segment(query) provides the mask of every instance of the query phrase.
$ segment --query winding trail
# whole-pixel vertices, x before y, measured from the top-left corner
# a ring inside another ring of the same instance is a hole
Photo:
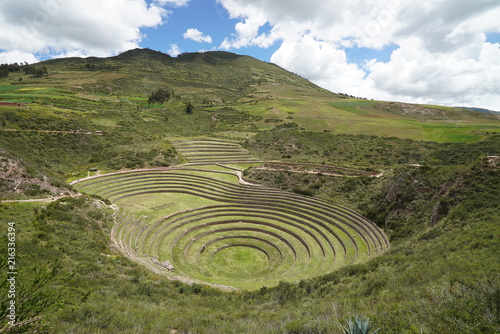
[[[75,194],[66,195],[54,196],[47,198],[34,199],[16,200],[1,200],[0,203],[14,203],[18,202],[22,203],[39,202],[49,202],[49,203],[65,197],[78,197],[83,195],[79,193],[73,193]]]

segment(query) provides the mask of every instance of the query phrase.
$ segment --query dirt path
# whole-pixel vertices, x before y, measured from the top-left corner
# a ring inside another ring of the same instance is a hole
[[[55,196],[47,198],[36,199],[16,200],[1,200],[0,203],[12,203],[19,202],[23,203],[23,202],[27,203],[32,202],[49,202],[49,203],[65,197],[77,197],[83,195],[81,194],[77,193],[75,194],[65,195]]]
[[[342,177],[358,177],[361,175],[348,175],[336,173],[326,172],[317,171],[305,170],[289,170],[276,168],[264,167],[258,167],[255,169],[260,170],[270,171],[285,172],[297,173],[318,174]],[[371,175],[363,175],[365,176],[378,178],[384,175],[385,171],[380,172],[382,173]]]
[[[178,169],[183,166],[187,165],[186,163],[185,165],[181,165],[169,167],[168,167],[146,168],[142,169],[124,170],[105,174],[101,174],[98,170],[96,175],[86,177],[75,180],[69,182],[69,185],[73,185],[77,183],[82,181],[89,180],[103,176],[108,176],[128,173],[132,172],[145,171],[161,171]]]
[[[245,181],[243,178],[243,172],[240,171],[235,173],[235,175],[237,175],[239,179],[239,184],[244,185],[246,185],[258,187],[263,187],[263,185],[259,184],[257,184]]]
[[[339,176],[352,177],[356,177],[358,176],[353,176],[345,175],[337,173],[320,172],[308,170],[290,170],[274,168],[266,167],[259,167],[255,169],[258,170],[270,171],[283,172],[300,173],[315,174],[319,174],[333,176]]]
[[[1,131],[16,132],[31,132],[52,133],[60,133],[71,134],[92,135],[102,135],[102,132],[96,131],[98,132],[82,132],[79,130],[47,130],[27,129],[8,129],[0,128]]]

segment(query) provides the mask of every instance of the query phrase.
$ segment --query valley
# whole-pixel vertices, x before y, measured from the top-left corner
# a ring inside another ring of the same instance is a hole
[[[497,159],[488,158],[500,155],[500,115],[457,108],[369,100],[327,91],[275,65],[227,52],[185,53],[176,58],[149,49],[135,49],[111,58],[62,58],[42,62],[48,73],[38,78],[19,70],[0,80],[0,124],[1,197],[0,214],[3,222],[16,222],[21,290],[18,333],[45,330],[56,333],[341,333],[341,324],[359,314],[385,333],[495,333],[500,327],[498,296],[500,285],[498,274],[500,173]],[[160,102],[151,98],[162,90],[170,92]],[[6,313],[2,311],[0,329],[5,329]],[[0,262],[4,280],[6,263]]]

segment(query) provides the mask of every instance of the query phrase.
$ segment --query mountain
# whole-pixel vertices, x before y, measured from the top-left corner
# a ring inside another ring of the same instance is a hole
[[[319,88],[308,81],[285,70],[276,65],[263,62],[249,56],[243,56],[232,53],[220,51],[215,51],[200,53],[186,53],[174,58],[166,54],[148,49],[136,49],[127,51],[115,57],[105,58],[98,58],[94,57],[82,58],[52,59],[39,64],[48,68],[49,72],[72,71],[75,75],[87,77],[89,81],[81,86],[87,90],[126,95],[149,94],[151,89],[166,87],[173,89],[180,94],[185,94],[189,96],[202,95],[214,100],[233,100],[246,95],[255,90],[255,86],[264,83],[269,83],[315,90]]]
[[[12,102],[47,101],[62,108],[74,109],[77,104],[82,109],[90,108],[88,100],[126,103],[128,107],[141,107],[147,104],[148,97],[157,89],[165,89],[174,93],[174,99],[169,102],[171,111],[175,104],[191,103],[202,110],[200,115],[207,111],[221,116],[211,117],[219,130],[228,130],[239,136],[266,130],[283,123],[294,123],[306,131],[328,131],[338,134],[359,134],[392,136],[417,140],[427,140],[440,142],[455,141],[477,141],[483,138],[482,133],[497,130],[499,116],[455,108],[369,100],[357,98],[340,93],[332,93],[313,84],[307,80],[270,63],[263,62],[251,57],[225,52],[186,53],[174,58],[161,52],[145,49],[134,49],[114,57],[104,58],[69,58],[48,60],[32,66],[44,67],[48,75],[39,78],[24,74],[28,68],[12,73],[0,82],[13,84],[5,88],[0,98]],[[101,115],[101,123],[107,123],[102,119],[109,116]],[[207,126],[207,122],[200,122],[199,126]],[[227,119],[232,119],[232,124],[227,124]]]
[[[498,333],[499,261],[500,115],[456,108],[361,99],[323,89],[275,65],[228,52],[187,53],[174,58],[157,51],[137,48],[109,58],[69,58],[49,60],[31,65],[9,66],[8,75],[0,79],[0,214],[8,240],[0,243],[0,269],[0,287],[9,293],[1,294],[0,331],[10,333],[342,333],[347,322],[358,316],[382,333]]]

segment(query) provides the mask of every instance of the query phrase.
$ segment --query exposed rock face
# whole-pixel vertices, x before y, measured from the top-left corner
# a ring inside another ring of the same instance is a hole
[[[0,194],[4,195],[25,195],[30,197],[35,196],[48,196],[68,194],[69,195],[68,189],[63,189],[52,185],[48,177],[45,175],[39,178],[32,176],[23,165],[21,161],[4,156],[6,152],[0,150]]]

